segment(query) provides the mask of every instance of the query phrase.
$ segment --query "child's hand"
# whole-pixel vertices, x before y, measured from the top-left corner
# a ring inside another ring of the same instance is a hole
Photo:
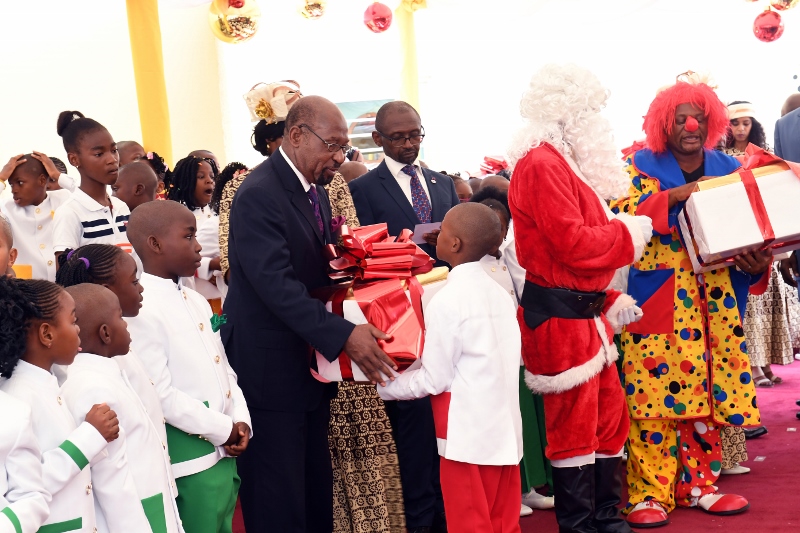
[[[238,457],[245,451],[249,443],[250,428],[245,422],[236,422],[234,424],[232,432],[228,442],[224,447],[225,451],[232,457]],[[234,438],[234,432],[235,434],[235,440],[230,440]]]
[[[115,412],[109,408],[107,404],[94,404],[84,419],[97,429],[100,434],[105,438],[107,442],[111,442],[119,437],[119,424],[117,416]]]
[[[31,155],[42,163],[47,174],[49,178],[57,182],[61,174],[59,170],[55,166],[55,165],[51,159],[43,153],[35,151],[33,151]]]
[[[10,158],[8,162],[3,167],[0,171],[0,182],[4,182],[8,180],[8,179],[16,168],[18,166],[23,163],[27,162],[27,159],[22,158],[24,154],[20,154]]]

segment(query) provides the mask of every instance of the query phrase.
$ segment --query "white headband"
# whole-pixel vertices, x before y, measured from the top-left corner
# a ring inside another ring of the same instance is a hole
[[[753,106],[749,103],[742,103],[740,104],[734,104],[728,106],[728,116],[729,120],[739,119],[745,117],[755,118],[755,111]]]

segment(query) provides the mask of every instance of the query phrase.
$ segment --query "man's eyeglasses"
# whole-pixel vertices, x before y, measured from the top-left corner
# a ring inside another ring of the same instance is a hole
[[[308,125],[304,124],[300,124],[298,127],[302,128],[305,127],[315,136],[322,142],[327,146],[328,152],[335,152],[339,149],[344,155],[353,148],[349,145],[342,145],[335,143],[330,143],[326,141],[315,132]]]
[[[405,145],[406,141],[410,141],[412,145],[420,145],[423,140],[425,136],[425,132],[423,127],[421,125],[419,133],[409,136],[400,136],[392,137],[388,136],[381,132],[376,129],[375,131],[382,137],[388,140],[390,144],[394,147],[401,147]]]

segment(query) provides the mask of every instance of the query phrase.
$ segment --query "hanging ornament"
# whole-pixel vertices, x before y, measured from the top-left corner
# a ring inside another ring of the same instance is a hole
[[[393,14],[391,8],[379,2],[375,2],[366,9],[364,16],[364,23],[369,29],[375,33],[381,33],[387,30],[391,25]]]
[[[213,0],[210,6],[209,15],[209,22],[213,35],[222,41],[228,43],[239,43],[244,42],[252,38],[258,30],[258,25],[261,15],[260,10],[254,0]]]
[[[800,4],[800,0],[771,0],[771,6],[776,9],[780,11],[785,11],[793,8]]]
[[[767,9],[756,17],[753,27],[753,31],[756,37],[763,42],[771,42],[776,40],[783,34],[784,28],[781,16],[779,13]]]
[[[320,18],[324,15],[327,4],[325,0],[306,0],[304,5],[300,8],[300,12],[305,18],[314,20]]]

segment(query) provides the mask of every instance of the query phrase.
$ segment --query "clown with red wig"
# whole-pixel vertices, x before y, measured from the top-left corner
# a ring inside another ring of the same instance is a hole
[[[741,166],[735,158],[713,150],[728,128],[727,110],[712,88],[691,75],[658,93],[644,119],[645,147],[638,146],[625,158],[631,186],[626,197],[611,203],[614,212],[650,216],[655,231],[642,256],[630,268],[627,290],[644,312],[643,320],[627,325],[622,335],[624,388],[632,423],[629,436],[628,483],[628,523],[635,527],[653,527],[667,524],[668,514],[676,505],[700,508],[712,514],[728,515],[745,511],[750,505],[743,496],[720,494],[714,485],[721,471],[720,429],[725,426],[759,426],[760,419],[742,325],[748,292],[763,293],[769,276],[762,276],[772,261],[768,251],[737,256],[736,265],[695,275],[677,229],[677,216],[699,179],[730,174]]]
[[[518,313],[527,386],[543,396],[547,442],[546,457],[551,460],[556,514],[560,532],[630,533],[631,529],[618,511],[622,482],[621,461],[630,423],[615,363],[619,355],[613,340],[614,330],[642,316],[631,297],[609,288],[617,270],[640,258],[653,231],[648,217],[612,213],[605,200],[624,195],[629,183],[618,158],[608,122],[600,113],[609,95],[594,74],[575,66],[547,65],[533,76],[519,106],[526,125],[518,134],[508,154],[514,171],[508,195],[514,223],[515,246],[519,263],[527,272]]]

